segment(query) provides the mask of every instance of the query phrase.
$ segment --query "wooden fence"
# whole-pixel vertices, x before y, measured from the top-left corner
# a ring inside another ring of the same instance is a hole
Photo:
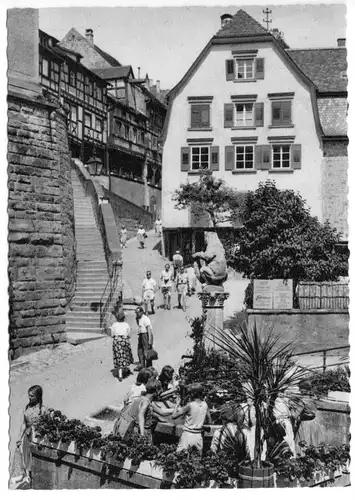
[[[318,309],[327,310],[348,310],[349,306],[349,283],[333,282],[300,282],[297,288],[297,292],[299,300],[299,308],[302,310]]]

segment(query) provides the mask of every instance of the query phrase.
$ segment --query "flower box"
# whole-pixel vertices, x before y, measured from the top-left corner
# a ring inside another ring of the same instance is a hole
[[[120,463],[108,460],[104,461],[100,457],[100,450],[91,449],[86,451],[80,452],[73,442],[66,444],[60,443],[56,446],[45,440],[39,441],[34,438],[32,443],[33,465],[32,469],[33,489],[131,489],[135,488],[144,489],[158,489],[163,486],[170,489],[173,485],[174,477],[165,475],[161,467],[156,466],[153,462],[144,461],[138,466],[133,466],[131,460],[127,459]]]

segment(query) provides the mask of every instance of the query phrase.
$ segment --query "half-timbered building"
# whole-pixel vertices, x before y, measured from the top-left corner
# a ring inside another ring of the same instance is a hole
[[[107,83],[81,63],[82,56],[78,52],[58,46],[60,41],[40,30],[39,59],[39,69],[41,84],[44,90],[60,98],[69,110],[68,117],[68,138],[72,156],[80,158],[86,163],[90,158],[96,157],[101,160],[102,165],[106,165],[107,137]]]

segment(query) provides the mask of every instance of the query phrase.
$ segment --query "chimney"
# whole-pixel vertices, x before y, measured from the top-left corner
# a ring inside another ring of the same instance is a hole
[[[85,36],[90,43],[93,44],[94,44],[94,39],[93,30],[91,29],[86,29]]]
[[[138,67],[138,79],[140,79],[140,69],[142,68]]]
[[[232,21],[233,17],[231,14],[223,14],[220,19],[221,19],[221,28],[223,28],[227,25]]]
[[[156,94],[158,98],[160,95],[160,80],[157,80],[156,83]]]
[[[337,41],[337,46],[340,47],[346,47],[346,38],[338,38]]]

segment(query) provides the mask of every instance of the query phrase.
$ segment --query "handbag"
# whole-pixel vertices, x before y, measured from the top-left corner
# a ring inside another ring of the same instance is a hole
[[[146,355],[146,360],[149,361],[157,360],[158,358],[158,353],[153,349],[148,349]]]

